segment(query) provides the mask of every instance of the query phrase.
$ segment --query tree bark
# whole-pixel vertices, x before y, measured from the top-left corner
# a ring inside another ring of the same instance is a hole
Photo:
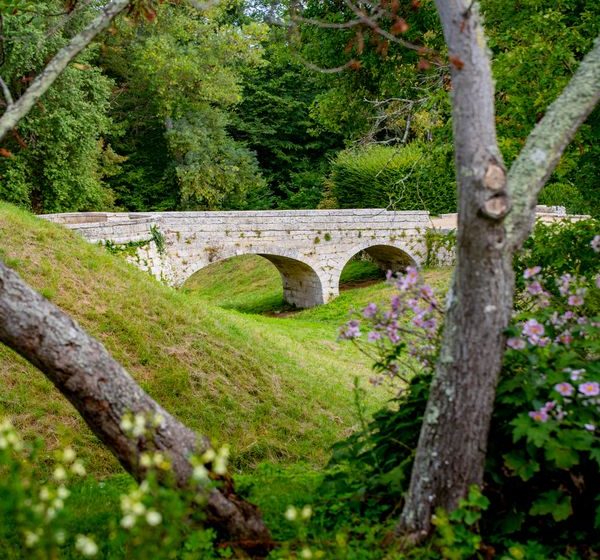
[[[504,332],[510,319],[514,292],[513,253],[524,241],[533,222],[537,195],[552,171],[577,128],[592,110],[600,95],[600,50],[598,41],[564,92],[533,132],[507,178],[497,144],[494,117],[494,94],[490,63],[477,3],[470,0],[436,0],[452,65],[452,102],[459,213],[457,237],[457,263],[448,299],[443,341],[424,417],[407,496],[397,531],[411,542],[419,542],[431,532],[431,517],[437,506],[451,511],[467,493],[469,485],[482,485],[489,428],[505,344]],[[540,149],[548,156],[542,159]]]
[[[120,364],[113,359],[101,343],[90,336],[73,320],[23,282],[17,274],[0,262],[0,341],[14,350],[43,372],[74,406],[91,429],[112,452],[126,470],[139,480],[145,474],[138,461],[142,451],[156,449],[170,458],[176,483],[182,489],[189,489],[193,468],[188,459],[191,453],[199,454],[211,444],[206,437],[199,437],[167,412],[142,390]],[[234,494],[232,481],[225,476],[222,488],[209,492],[207,507],[208,523],[219,531],[220,535],[243,549],[259,554],[268,550],[273,542],[257,508]],[[155,438],[131,438],[120,426],[123,415],[127,413],[159,414],[165,419],[156,430]]]

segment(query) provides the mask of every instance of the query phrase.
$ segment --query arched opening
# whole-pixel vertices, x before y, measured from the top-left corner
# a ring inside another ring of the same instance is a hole
[[[387,245],[375,245],[365,248],[354,254],[346,263],[340,275],[339,284],[339,289],[342,290],[359,287],[371,284],[384,279],[388,270],[396,273],[405,271],[408,266],[416,266],[414,259],[406,252],[396,247]]]
[[[290,306],[301,308],[314,306],[324,302],[320,278],[311,266],[292,258],[269,254],[243,254],[219,260],[196,270],[182,285],[185,290],[194,291],[218,305],[227,308],[249,313],[257,313],[278,314],[283,311],[289,311]]]

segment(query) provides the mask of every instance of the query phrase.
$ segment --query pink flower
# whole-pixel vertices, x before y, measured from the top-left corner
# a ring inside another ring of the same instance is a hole
[[[361,337],[360,329],[360,325],[359,321],[355,320],[350,320],[342,329],[339,335],[341,339],[350,340]]]
[[[526,269],[523,274],[523,278],[527,279],[531,278],[536,275],[542,270],[540,266],[534,266],[534,267]]]
[[[579,306],[583,305],[584,301],[583,297],[581,295],[578,294],[569,296],[568,300],[568,304],[571,306]]]
[[[370,331],[368,334],[368,341],[370,342],[374,342],[381,339],[382,337],[381,333],[380,333],[376,331]]]
[[[408,267],[405,274],[398,279],[397,284],[398,289],[402,291],[406,291],[417,284],[419,277],[419,273],[415,267]]]
[[[595,252],[600,252],[600,235],[596,235],[591,242],[590,245]]]
[[[519,350],[525,348],[526,344],[526,343],[523,339],[515,337],[512,337],[507,340],[507,346],[512,349]]]
[[[567,370],[564,370],[570,372],[570,379],[573,381],[579,381],[582,375],[585,371],[584,369],[580,369],[574,370],[567,368]]]
[[[524,323],[522,332],[524,336],[531,337],[536,337],[540,336],[544,334],[544,327],[538,321],[534,319],[529,320]]]
[[[559,288],[560,294],[564,296],[568,293],[572,277],[569,273],[562,275],[560,278],[560,284]]]
[[[572,395],[574,392],[574,388],[570,383],[566,382],[562,382],[554,386],[554,389],[560,394],[564,397],[568,397]]]
[[[596,428],[594,424],[589,423],[585,423],[587,424],[584,424],[584,428],[588,431],[592,432],[595,431]]]
[[[366,318],[372,318],[376,315],[378,308],[376,304],[374,303],[369,303],[363,310],[363,317]]]
[[[543,288],[539,282],[540,281],[534,281],[527,287],[527,291],[532,295],[539,295],[543,293],[545,293],[544,292]]]
[[[546,410],[542,408],[542,409],[529,412],[529,415],[533,420],[541,422],[546,422],[549,418],[548,414]]]
[[[600,394],[600,384],[597,382],[587,382],[580,385],[579,384],[578,391],[586,396],[596,396]]]
[[[573,337],[571,333],[569,331],[565,331],[558,337],[558,341],[565,345],[569,345],[573,341]]]

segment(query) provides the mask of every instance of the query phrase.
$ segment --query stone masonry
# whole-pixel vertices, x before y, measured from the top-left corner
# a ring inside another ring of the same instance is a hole
[[[182,285],[194,272],[213,263],[238,255],[257,254],[272,262],[281,273],[285,301],[300,307],[310,307],[328,302],[339,294],[339,280],[343,268],[353,256],[364,250],[383,270],[401,271],[410,265],[418,266],[424,261],[426,251],[424,233],[431,225],[428,212],[399,212],[380,209],[358,209],[353,210],[243,211],[219,212],[105,213],[76,213],[47,215],[42,217],[75,230],[90,242],[128,248],[129,261],[174,286]]]

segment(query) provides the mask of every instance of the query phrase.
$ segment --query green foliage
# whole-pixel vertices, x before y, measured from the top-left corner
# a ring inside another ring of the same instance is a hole
[[[113,172],[119,161],[103,139],[112,129],[112,121],[108,114],[112,83],[97,66],[98,46],[93,46],[77,57],[76,61],[65,70],[44,97],[21,122],[13,134],[8,136],[3,145],[12,155],[0,158],[0,198],[40,212],[56,212],[72,210],[89,210],[112,207],[112,195],[104,183],[104,178]],[[22,94],[34,76],[40,72],[50,57],[60,48],[64,46],[73,33],[79,31],[95,11],[92,7],[83,8],[66,26],[49,14],[61,13],[65,2],[54,0],[46,2],[19,3],[20,11],[3,12],[3,56],[2,75],[15,98]]]
[[[512,3],[502,0],[483,0],[482,4],[489,43],[493,53],[493,70],[496,81],[496,100],[498,136],[507,164],[513,161],[529,133],[567,83],[584,54],[591,48],[594,38],[600,34],[600,4],[594,0],[551,2],[532,0],[520,3],[517,10]],[[596,109],[577,133],[573,141],[566,151],[540,198],[548,204],[565,205],[571,213],[590,213],[596,216],[600,210],[600,125],[600,110]]]
[[[317,206],[322,196],[324,176],[326,172],[328,155],[341,145],[341,138],[337,135],[327,134],[314,129],[315,124],[309,114],[311,104],[318,93],[323,91],[325,85],[320,81],[318,76],[296,60],[291,52],[287,36],[282,29],[271,27],[265,46],[265,65],[247,68],[244,73],[242,100],[233,113],[229,128],[235,138],[243,141],[255,152],[263,174],[268,182],[276,206],[287,208],[313,208]]]
[[[134,210],[201,209],[264,207],[269,205],[268,194],[253,153],[241,142],[236,141],[227,133],[228,113],[241,99],[242,68],[260,66],[265,27],[252,22],[238,25],[228,23],[225,18],[230,2],[223,2],[204,14],[188,6],[164,4],[158,7],[156,20],[151,22],[123,20],[118,27],[118,33],[106,41],[103,62],[123,92],[117,99],[115,114],[120,130],[112,140],[118,151],[128,158],[123,165],[123,173],[110,180],[117,195],[117,203]]]
[[[517,275],[517,283],[522,288],[524,284],[523,273],[525,269],[540,265],[545,273],[557,277],[567,273],[585,276],[590,279],[600,271],[600,260],[591,245],[592,238],[600,232],[600,221],[596,219],[589,219],[575,222],[563,221],[548,223],[536,222],[532,234],[525,242],[522,250],[516,255],[514,264]]]
[[[427,210],[435,214],[455,211],[456,205],[455,182],[453,173],[452,150],[445,148],[435,148],[417,143],[413,143],[403,147],[397,148],[381,146],[347,150],[340,153],[331,165],[332,169],[328,182],[330,191],[340,208],[371,208],[384,207],[399,210]]]
[[[509,343],[497,392],[488,446],[484,491],[490,505],[479,521],[482,540],[451,525],[454,514],[464,523],[477,520],[464,512],[438,516],[438,535],[431,543],[453,545],[441,554],[445,558],[471,558],[468,547],[477,548],[479,542],[491,544],[512,559],[531,547],[531,558],[558,557],[570,548],[583,558],[593,557],[590,546],[600,525],[600,455],[598,451],[598,427],[600,423],[600,318],[597,304],[600,292],[597,282],[600,260],[590,245],[599,228],[592,221],[569,224],[537,225],[525,259],[548,258],[550,275],[545,281],[536,269],[528,270],[517,299],[518,309],[508,333]],[[322,495],[342,495],[345,500],[337,519],[356,513],[379,518],[393,511],[407,487],[427,397],[431,375],[426,371],[414,376],[394,401],[394,406],[375,414],[370,425],[335,446],[330,470],[324,481]],[[552,258],[546,251],[557,255],[571,243],[582,252],[570,263],[557,259],[556,268],[551,268]],[[535,545],[510,547],[515,542],[543,542],[546,548],[534,554]],[[389,351],[377,363],[385,363]],[[563,274],[557,282],[552,274]]]
[[[165,482],[172,475],[169,460],[157,451],[140,454],[140,463],[144,468],[145,475],[141,485],[128,481],[128,488],[117,497],[112,497],[112,509],[105,512],[101,523],[94,523],[89,517],[98,519],[98,509],[102,509],[102,484],[88,478],[82,482],[75,479],[87,476],[84,467],[70,446],[56,451],[50,477],[37,463],[40,444],[33,446],[25,444],[9,422],[0,419],[0,547],[6,560],[30,559],[98,557],[119,559],[180,558],[187,560],[231,557],[231,550],[226,547],[217,550],[214,545],[215,532],[203,528],[206,492],[216,485],[208,480],[208,467],[217,470],[217,462],[222,453],[210,450],[212,456],[192,457],[192,461],[202,466],[193,470],[203,474],[205,478],[196,477],[184,492]],[[94,510],[82,517],[77,498],[83,491],[94,498]]]

